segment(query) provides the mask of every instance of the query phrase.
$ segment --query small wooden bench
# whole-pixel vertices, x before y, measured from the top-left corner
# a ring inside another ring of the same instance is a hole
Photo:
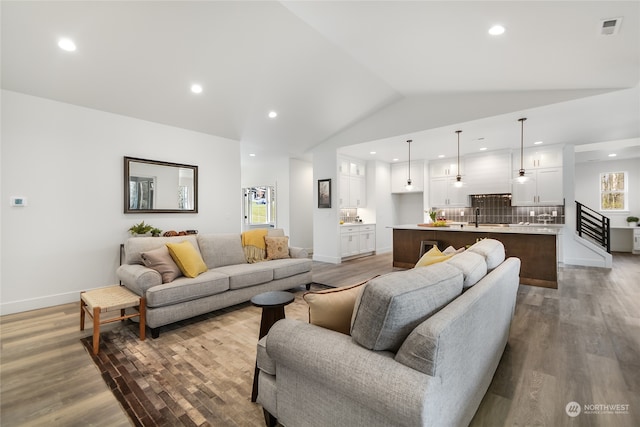
[[[93,320],[93,353],[97,355],[99,351],[99,343],[100,325],[135,317],[139,317],[140,339],[145,341],[145,309],[146,303],[144,297],[140,297],[123,286],[116,285],[89,291],[85,291],[81,292],[80,297],[81,308],[80,313],[80,331],[84,330],[85,320],[85,311]],[[120,310],[120,316],[101,320],[101,313]],[[126,308],[136,308],[137,312],[130,314],[126,314]]]

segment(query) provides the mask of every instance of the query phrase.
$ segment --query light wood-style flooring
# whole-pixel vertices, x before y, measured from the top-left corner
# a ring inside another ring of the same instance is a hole
[[[560,268],[558,290],[520,286],[517,306],[508,345],[492,384],[471,424],[475,426],[640,426],[640,256],[615,253],[613,270],[576,267]],[[91,334],[91,328],[79,332],[79,303],[75,303],[0,317],[0,426],[37,426],[50,425],[73,426],[127,426],[131,423],[105,384],[93,362],[80,342],[80,338]],[[390,253],[354,260],[337,266],[314,262],[313,277],[316,282],[336,286],[351,284],[392,271]],[[608,404],[629,405],[627,414],[581,414],[571,419],[565,412],[565,406],[572,401],[584,404]],[[118,322],[104,326],[103,330],[122,327]]]

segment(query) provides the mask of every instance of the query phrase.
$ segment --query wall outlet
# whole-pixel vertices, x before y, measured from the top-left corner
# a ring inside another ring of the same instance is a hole
[[[464,217],[464,213],[465,215],[464,211],[461,211],[460,214],[460,216]]]
[[[557,217],[557,211],[552,211],[552,217]]]
[[[535,215],[535,211],[530,211],[529,215],[530,217],[534,217]]]

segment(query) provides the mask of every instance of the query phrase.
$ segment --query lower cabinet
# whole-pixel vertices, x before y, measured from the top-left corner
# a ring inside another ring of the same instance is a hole
[[[640,227],[636,227],[633,231],[633,246],[632,253],[635,254],[640,254]]]
[[[344,258],[375,252],[375,224],[356,224],[354,225],[345,225],[341,226],[341,257]]]

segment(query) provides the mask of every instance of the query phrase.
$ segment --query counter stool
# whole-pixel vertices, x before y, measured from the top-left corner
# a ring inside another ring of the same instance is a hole
[[[99,343],[100,325],[135,317],[139,317],[139,328],[140,340],[145,340],[145,307],[146,303],[144,297],[140,297],[123,286],[118,285],[81,292],[80,297],[81,308],[80,313],[80,331],[84,330],[85,316],[85,311],[93,320],[93,354],[97,355],[99,351]],[[120,310],[120,316],[101,320],[101,313]],[[125,308],[137,308],[138,311],[132,314],[125,314]]]

